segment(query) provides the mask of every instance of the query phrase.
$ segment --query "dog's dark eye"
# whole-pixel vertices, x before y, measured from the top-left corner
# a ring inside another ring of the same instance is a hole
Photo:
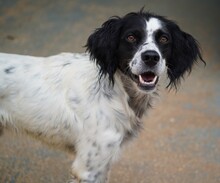
[[[159,42],[163,44],[166,44],[169,40],[168,36],[164,35],[163,35],[159,38]]]
[[[137,42],[135,41],[137,40],[136,37],[134,35],[130,35],[128,36],[127,37],[127,41],[131,43]]]

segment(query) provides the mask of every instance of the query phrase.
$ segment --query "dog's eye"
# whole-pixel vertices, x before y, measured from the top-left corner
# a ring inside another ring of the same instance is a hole
[[[160,43],[165,44],[169,41],[169,40],[168,36],[164,35],[162,35],[159,40]]]
[[[131,43],[137,42],[135,41],[137,40],[134,35],[130,35],[128,36],[127,37],[127,41]]]

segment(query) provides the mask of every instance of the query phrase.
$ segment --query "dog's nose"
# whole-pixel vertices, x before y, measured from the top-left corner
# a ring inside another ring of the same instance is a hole
[[[154,66],[159,62],[160,58],[159,54],[155,51],[149,50],[144,52],[141,54],[141,57],[144,62],[147,66],[152,67]]]

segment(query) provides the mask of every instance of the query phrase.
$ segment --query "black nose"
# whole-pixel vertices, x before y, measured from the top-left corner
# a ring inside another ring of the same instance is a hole
[[[154,66],[159,62],[160,58],[159,54],[155,51],[149,50],[144,52],[141,54],[141,57],[144,62],[147,66],[152,67]]]

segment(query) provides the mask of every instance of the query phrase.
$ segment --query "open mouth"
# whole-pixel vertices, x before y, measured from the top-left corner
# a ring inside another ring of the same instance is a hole
[[[138,81],[138,85],[141,89],[148,90],[153,90],[155,87],[159,79],[159,77],[152,72],[146,72],[144,73],[143,73],[137,76],[136,77]]]

